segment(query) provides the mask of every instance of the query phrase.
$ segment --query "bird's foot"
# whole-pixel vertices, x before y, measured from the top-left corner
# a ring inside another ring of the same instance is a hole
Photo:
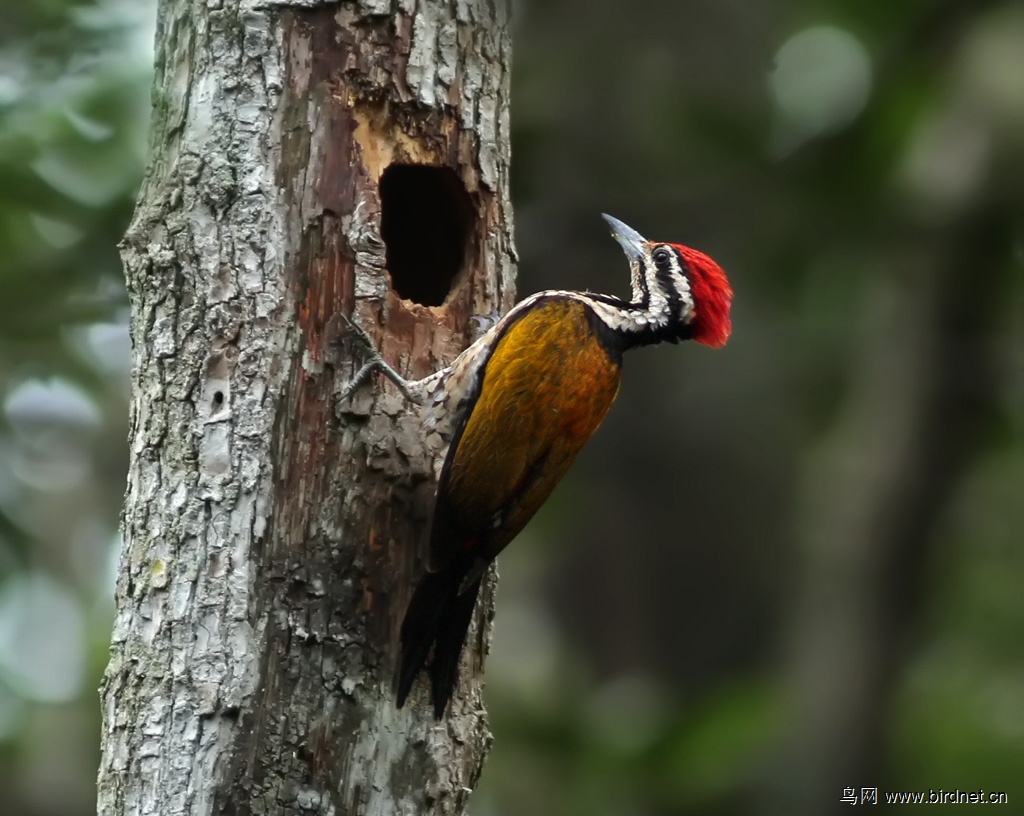
[[[421,402],[421,397],[413,393],[410,387],[410,383],[385,362],[380,352],[368,334],[346,316],[338,313],[347,328],[347,332],[363,347],[368,359],[350,380],[342,388],[339,395],[340,400],[348,399],[369,377],[374,371],[378,371],[394,383],[398,389],[407,400],[417,404]]]

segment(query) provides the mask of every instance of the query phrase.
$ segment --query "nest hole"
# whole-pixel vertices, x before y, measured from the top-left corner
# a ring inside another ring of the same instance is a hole
[[[386,264],[393,288],[400,297],[427,306],[437,306],[443,304],[464,264],[474,218],[473,202],[461,180],[451,168],[412,164],[392,164],[384,170],[379,185],[381,208],[381,235],[386,247]]]

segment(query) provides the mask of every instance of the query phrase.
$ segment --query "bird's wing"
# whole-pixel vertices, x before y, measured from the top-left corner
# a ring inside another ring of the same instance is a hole
[[[585,305],[569,298],[542,301],[509,326],[497,342],[485,367],[478,394],[460,428],[456,431],[441,472],[431,534],[431,569],[441,569],[455,557],[461,560],[486,564],[517,535],[547,498],[581,448],[601,423],[619,390],[620,358],[602,344]]]

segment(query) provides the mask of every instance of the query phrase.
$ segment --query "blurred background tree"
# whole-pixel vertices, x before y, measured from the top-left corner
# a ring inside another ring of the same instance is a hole
[[[523,0],[516,5],[513,140],[521,293],[555,287],[626,293],[626,272],[596,213],[610,211],[651,237],[681,241],[708,251],[729,271],[736,293],[733,341],[721,353],[688,346],[631,357],[618,406],[546,509],[501,560],[502,581],[487,685],[496,744],[471,808],[475,815],[822,814],[841,809],[842,788],[1006,790],[1012,807],[1024,800],[1024,164],[1024,7],[1012,0],[778,0],[774,2]],[[0,813],[64,816],[92,813],[98,737],[97,684],[106,657],[126,438],[126,302],[117,251],[143,167],[153,24],[152,0],[31,0],[4,10],[0,41],[0,550]]]

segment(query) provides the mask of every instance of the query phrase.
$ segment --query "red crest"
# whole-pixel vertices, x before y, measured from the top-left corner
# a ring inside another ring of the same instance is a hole
[[[731,333],[730,309],[733,293],[724,271],[714,260],[699,251],[680,245],[673,245],[680,252],[688,267],[691,292],[694,304],[693,332],[692,340],[717,349],[725,345]]]

